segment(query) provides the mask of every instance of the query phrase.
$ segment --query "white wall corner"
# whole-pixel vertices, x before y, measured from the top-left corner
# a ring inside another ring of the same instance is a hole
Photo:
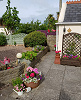
[[[67,6],[67,3],[63,3],[62,6],[59,17],[58,22],[63,22],[64,20],[66,10]]]

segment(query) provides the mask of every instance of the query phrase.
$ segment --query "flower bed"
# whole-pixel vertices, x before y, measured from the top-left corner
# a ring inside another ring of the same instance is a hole
[[[5,70],[0,71],[0,86],[3,82],[3,84],[11,83],[12,79],[14,79],[24,73],[25,64],[23,63],[21,64],[20,64],[16,67],[13,66],[13,68]],[[34,59],[28,64],[33,67],[38,63],[36,62],[39,62],[42,57],[48,52],[48,47],[45,47],[45,49],[41,51],[38,52],[40,53],[37,53],[36,59]],[[26,64],[28,60],[25,60],[25,62]],[[23,60],[22,62],[24,62]]]
[[[77,59],[73,59],[65,58],[61,58],[60,61],[61,66],[62,65],[66,65],[79,67],[81,66],[81,60]]]

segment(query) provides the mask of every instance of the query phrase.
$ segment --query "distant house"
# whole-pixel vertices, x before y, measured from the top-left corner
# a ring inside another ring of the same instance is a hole
[[[58,21],[58,23],[56,23],[56,50],[60,50],[63,51],[63,48],[66,47],[67,47],[68,43],[69,40],[70,42],[75,40],[77,45],[80,44],[81,42],[81,41],[78,40],[78,37],[76,41],[75,37],[72,36],[75,35],[76,37],[80,35],[78,34],[81,34],[81,0],[80,1],[76,0],[78,1],[72,1],[74,0],[70,1],[68,3],[68,1],[65,3],[63,3],[60,13]],[[67,41],[66,42],[66,43],[63,47],[63,41]],[[66,40],[64,40],[64,36],[63,38],[64,34],[66,37],[67,35]],[[79,49],[81,49],[81,45],[80,45],[78,46],[76,47],[78,48],[79,46]]]
[[[7,31],[8,33],[7,28],[5,28],[4,24],[3,26],[3,21],[1,17],[0,19],[0,34],[1,32],[4,33],[6,36]]]

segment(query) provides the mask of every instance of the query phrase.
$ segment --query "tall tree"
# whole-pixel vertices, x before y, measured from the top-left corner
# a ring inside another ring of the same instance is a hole
[[[49,14],[45,21],[44,20],[44,24],[46,24],[48,29],[50,29],[51,32],[52,29],[56,29],[56,27],[55,23],[57,22],[53,16],[52,14]]]
[[[11,6],[10,8],[10,0],[7,1],[6,11],[3,15],[2,17],[3,19],[3,23],[7,29],[8,30],[8,34],[11,33],[12,35],[12,33],[16,28],[19,24],[20,23],[20,19],[17,14],[20,12],[16,10],[16,7],[12,8]]]

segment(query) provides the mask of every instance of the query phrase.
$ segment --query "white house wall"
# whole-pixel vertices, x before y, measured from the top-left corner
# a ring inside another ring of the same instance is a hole
[[[63,22],[64,18],[67,5],[68,4],[64,3],[63,2],[62,7],[59,17],[58,22]]]
[[[5,29],[6,29],[7,33],[8,32],[6,27],[4,30],[4,28],[0,27],[0,34],[2,32],[6,35]]]
[[[62,52],[62,46],[63,34],[64,34],[63,31],[64,26],[65,26],[66,30],[65,34],[69,33],[67,30],[70,28],[72,31],[70,33],[72,32],[72,33],[75,32],[73,33],[77,33],[81,34],[81,25],[62,25],[57,26],[59,27],[59,31],[58,44],[58,50],[61,50]]]

